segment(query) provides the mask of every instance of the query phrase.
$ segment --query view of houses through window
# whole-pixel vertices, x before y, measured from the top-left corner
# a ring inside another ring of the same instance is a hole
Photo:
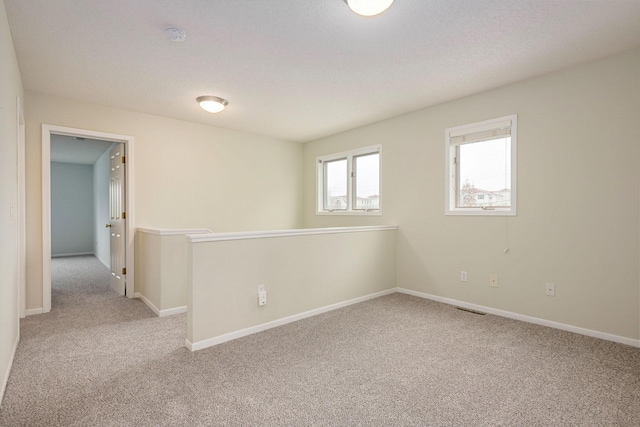
[[[460,197],[459,206],[464,207],[500,206],[510,206],[511,190],[506,188],[496,191],[491,191],[477,188],[467,180],[462,186],[459,193]]]
[[[322,204],[319,203],[319,210],[326,212],[338,212],[343,211],[350,212],[363,211],[367,212],[380,210],[380,146],[375,146],[333,156],[326,156],[319,160],[319,194],[322,194]]]
[[[511,179],[511,138],[510,136],[458,146],[457,160],[459,164],[458,207],[507,207],[511,205],[511,191],[510,187]]]
[[[517,114],[511,115],[445,129],[445,215],[470,215],[493,216],[500,215],[513,216],[517,214],[516,204],[517,198],[516,178],[517,174]]]

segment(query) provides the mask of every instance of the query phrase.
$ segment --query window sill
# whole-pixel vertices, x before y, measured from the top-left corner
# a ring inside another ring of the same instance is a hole
[[[382,212],[379,210],[373,211],[368,212],[364,211],[332,211],[334,212],[326,211],[317,211],[315,215],[342,216],[382,216]]]
[[[499,208],[487,210],[479,208],[470,208],[466,209],[445,210],[445,215],[450,216],[516,216],[516,211],[514,208],[508,209],[499,209]]]

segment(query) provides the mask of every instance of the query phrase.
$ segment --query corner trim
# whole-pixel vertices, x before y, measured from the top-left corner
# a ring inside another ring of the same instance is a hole
[[[429,294],[402,288],[396,288],[397,292],[451,305],[457,306],[498,316],[512,319],[534,324],[575,333],[596,338],[628,345],[635,347],[640,347],[640,340],[616,335],[588,329],[539,318],[493,308]]]
[[[149,300],[141,293],[135,293],[133,297],[141,299],[158,317],[165,317],[178,314],[185,313],[187,312],[187,306],[182,306],[166,309],[160,310]]]
[[[159,317],[160,317],[160,310],[148,299],[142,294],[138,292],[134,292],[134,298],[138,298],[146,305]]]
[[[40,314],[44,313],[44,311],[42,307],[38,308],[32,309],[26,309],[25,311],[25,315],[27,316]]]
[[[14,360],[17,349],[18,344],[20,340],[20,335],[18,334],[16,338],[8,365],[1,385],[0,386],[0,405],[2,403],[7,384]]]
[[[159,317],[165,317],[179,314],[186,313],[187,311],[187,306],[178,306],[180,307],[175,307],[173,308],[160,310],[159,315]]]
[[[229,341],[260,332],[290,323],[307,318],[372,299],[391,294],[396,292],[398,288],[392,288],[387,290],[378,292],[349,300],[329,305],[279,319],[222,335],[192,343],[188,339],[184,341],[186,346],[190,351],[196,351],[217,345]]]

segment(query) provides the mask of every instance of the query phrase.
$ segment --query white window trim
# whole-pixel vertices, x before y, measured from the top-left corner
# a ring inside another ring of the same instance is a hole
[[[382,145],[374,145],[353,150],[322,156],[316,158],[316,167],[317,171],[316,176],[316,215],[345,215],[382,216]],[[353,171],[353,158],[358,156],[377,153],[380,155],[379,177],[380,182],[379,191],[379,209],[369,211],[353,209],[353,194],[354,190],[352,173]],[[347,209],[330,211],[323,210],[324,206],[324,162],[340,159],[347,159]]]
[[[517,210],[517,114],[446,129],[445,132],[445,215],[482,216],[516,216]],[[492,125],[496,125],[506,121],[511,121],[511,206],[507,208],[503,207],[496,207],[491,209],[475,208],[460,208],[456,207],[456,168],[453,163],[455,158],[455,151],[456,147],[451,142],[451,137],[456,135],[489,129]]]

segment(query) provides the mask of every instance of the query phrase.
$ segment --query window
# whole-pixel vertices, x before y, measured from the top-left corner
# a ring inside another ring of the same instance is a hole
[[[382,147],[379,145],[321,157],[317,158],[317,214],[381,214],[380,181],[380,163]]]
[[[446,186],[445,215],[516,215],[516,165],[517,115],[512,115],[482,122],[446,129]]]

